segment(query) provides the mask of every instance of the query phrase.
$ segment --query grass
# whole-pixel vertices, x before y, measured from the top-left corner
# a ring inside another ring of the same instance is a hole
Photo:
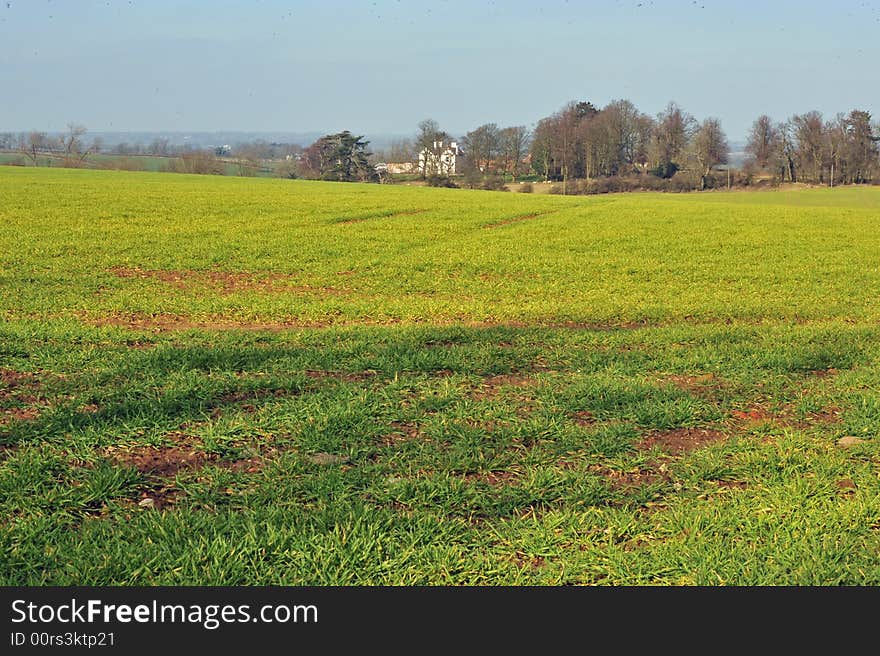
[[[875,220],[880,191],[871,189],[568,198],[427,189],[168,175],[10,168],[0,176],[0,584],[587,585],[872,585],[878,583],[880,372]]]

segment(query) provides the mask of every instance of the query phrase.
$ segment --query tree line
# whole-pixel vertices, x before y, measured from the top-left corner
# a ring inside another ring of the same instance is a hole
[[[296,161],[303,149],[299,144],[271,142],[259,139],[252,141],[201,149],[188,144],[172,144],[169,139],[158,137],[147,143],[127,143],[105,144],[100,137],[88,138],[86,126],[70,122],[65,133],[53,135],[43,131],[15,132],[0,132],[0,151],[18,153],[19,159],[8,159],[5,163],[14,165],[53,166],[68,168],[101,168],[135,170],[147,170],[146,158],[152,157],[165,159],[159,167],[160,171],[185,173],[252,176],[259,174],[283,177],[296,177]]]
[[[747,184],[759,181],[831,184],[878,182],[880,166],[880,127],[866,110],[854,110],[827,121],[815,110],[778,123],[763,115],[754,121],[745,149],[747,157],[741,169],[730,173],[730,147],[719,118],[709,117],[699,121],[672,101],[656,117],[643,114],[629,100],[615,100],[600,109],[588,101],[573,101],[538,122],[531,132],[523,126],[501,127],[494,123],[483,124],[459,138],[467,157],[461,173],[461,182],[501,175],[511,179],[528,172],[541,179],[560,183],[560,193],[576,193],[587,185],[614,190],[630,187],[685,190],[734,183]],[[432,119],[422,120],[413,139],[394,143],[390,150],[379,154],[390,161],[416,161],[419,153],[455,139]],[[431,171],[420,170],[422,177],[430,177]]]
[[[719,119],[710,116],[700,121],[672,101],[655,117],[641,112],[629,100],[615,100],[600,108],[587,101],[573,101],[538,122],[532,131],[523,125],[505,126],[485,122],[457,139],[432,119],[421,120],[413,137],[392,142],[390,147],[373,153],[364,137],[345,131],[323,136],[305,148],[295,144],[271,144],[260,141],[210,151],[171,146],[165,139],[145,146],[121,144],[105,149],[99,139],[88,140],[85,127],[71,122],[64,134],[51,137],[44,132],[0,133],[0,150],[15,150],[36,166],[42,155],[50,154],[64,166],[85,166],[90,156],[101,152],[122,156],[146,154],[176,158],[167,168],[178,172],[253,175],[258,171],[282,176],[337,181],[389,181],[394,177],[377,163],[410,163],[410,172],[435,184],[502,189],[506,181],[526,178],[557,183],[559,193],[601,192],[639,188],[681,190],[704,189],[722,184],[748,184],[759,181],[829,184],[860,184],[880,181],[880,127],[866,110],[854,110],[827,120],[815,110],[778,122],[763,114],[753,122],[745,148],[747,158],[741,170],[730,172],[730,146]],[[444,170],[432,170],[430,164],[442,161],[441,155],[453,142],[464,151],[453,180]]]
[[[763,115],[756,119],[749,133],[746,148],[749,158],[746,163],[746,170],[765,172],[777,181],[806,182],[821,184],[857,184],[875,181],[880,163],[880,126],[873,124],[869,111],[854,110],[847,114],[840,114],[830,120],[825,120],[820,112],[814,111],[794,116],[783,122],[774,122],[769,116]]]

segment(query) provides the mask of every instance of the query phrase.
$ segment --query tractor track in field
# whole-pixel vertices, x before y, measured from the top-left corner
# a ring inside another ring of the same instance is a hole
[[[558,212],[558,210],[547,210],[549,211],[534,212],[509,218],[482,225],[483,229],[494,229],[521,222],[528,221],[553,214]]]

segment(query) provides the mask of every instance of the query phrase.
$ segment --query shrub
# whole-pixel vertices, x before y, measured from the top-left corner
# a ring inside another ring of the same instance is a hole
[[[449,176],[433,174],[426,177],[426,182],[427,186],[434,187],[457,188],[457,186]]]
[[[507,188],[502,177],[496,174],[493,174],[485,177],[482,183],[481,188],[485,190],[496,191],[507,191]]]
[[[168,172],[199,174],[205,174],[222,175],[226,172],[222,162],[216,159],[213,154],[197,151],[191,151],[193,152],[185,153],[178,158],[170,161],[163,169]]]
[[[521,193],[533,193],[534,190],[531,182],[526,182],[520,184],[519,191]]]

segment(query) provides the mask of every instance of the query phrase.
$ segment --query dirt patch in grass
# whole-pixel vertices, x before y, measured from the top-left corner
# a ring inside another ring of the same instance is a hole
[[[519,474],[514,472],[504,471],[490,471],[486,472],[475,472],[464,474],[463,480],[473,483],[483,483],[493,487],[512,485],[519,479]]]
[[[534,212],[513,217],[484,225],[483,229],[492,229],[497,228],[515,223],[526,221],[549,215],[555,213],[556,209],[552,211]]]
[[[171,444],[167,446],[152,446],[142,445],[131,448],[108,447],[104,452],[105,457],[115,464],[134,468],[141,473],[156,479],[170,479],[180,472],[199,470],[209,463],[236,471],[249,471],[253,468],[262,466],[263,458],[266,454],[275,451],[261,452],[259,456],[229,460],[223,459],[215,453],[206,452],[202,448],[203,444],[200,438],[181,431],[175,431],[164,435]]]
[[[261,388],[250,390],[230,391],[218,397],[217,402],[225,405],[236,404],[268,398],[282,398],[292,396],[297,396],[301,393],[297,390],[279,388],[275,389]]]
[[[131,342],[127,342],[126,345],[129,349],[136,350],[145,350],[155,348],[157,344],[150,342],[133,341]]]
[[[521,569],[529,568],[533,570],[537,570],[546,566],[546,562],[544,558],[540,556],[530,556],[520,553],[516,553],[511,557],[511,561],[518,567]]]
[[[6,390],[10,390],[22,386],[26,386],[32,388],[39,387],[39,383],[33,374],[4,368],[0,368],[0,395]]]
[[[295,284],[291,275],[278,273],[237,272],[214,270],[150,270],[117,266],[108,270],[119,278],[133,278],[157,280],[179,289],[206,288],[222,295],[244,292],[275,293],[310,293],[337,296],[349,294],[350,290],[331,287],[314,287],[306,285]]]
[[[390,424],[391,430],[383,436],[382,441],[386,446],[394,446],[417,438],[421,435],[421,431],[419,425],[411,422],[404,422],[394,421]]]
[[[264,461],[262,457],[250,457],[252,458],[247,458],[230,461],[221,461],[221,464],[225,467],[235,472],[242,473],[255,473],[260,471],[264,465]]]
[[[258,408],[253,402],[269,398],[281,398],[300,395],[298,390],[277,389],[273,389],[259,388],[261,389],[234,391],[225,393],[217,398],[214,403],[211,410],[211,419],[217,419],[222,415],[225,408],[235,405],[242,411],[249,413],[256,412]]]
[[[162,509],[173,504],[184,496],[184,492],[168,482],[181,472],[197,472],[207,465],[212,464],[237,473],[257,473],[264,467],[263,455],[231,460],[221,459],[218,455],[192,448],[193,444],[199,443],[197,438],[175,433],[170,435],[181,444],[163,447],[141,446],[130,449],[109,449],[105,452],[109,460],[115,465],[134,468],[149,480],[148,487],[141,490],[137,499],[137,506],[146,509]],[[192,441],[190,445],[182,444],[187,439]]]
[[[454,371],[447,369],[439,369],[430,372],[430,375],[437,378],[447,378],[455,375]]]
[[[840,372],[835,368],[829,368],[827,369],[823,369],[810,371],[810,374],[818,378],[827,378],[835,376]]]
[[[731,416],[738,427],[748,429],[767,424],[771,424],[778,427],[787,428],[805,429],[817,425],[839,424],[842,420],[842,410],[835,406],[830,406],[821,410],[799,415],[791,404],[785,404],[772,408],[759,404],[753,404],[745,409],[732,411]]]
[[[143,490],[138,498],[137,504],[140,508],[160,510],[172,505],[183,495],[182,491],[172,487],[161,486],[148,490]]]
[[[0,368],[0,401],[9,400],[18,405],[16,407],[0,409],[0,428],[16,421],[30,421],[38,418],[44,407],[35,407],[36,404],[41,404],[41,397],[39,393],[42,383],[36,374],[17,371],[5,368]]]
[[[20,421],[31,421],[37,419],[40,415],[40,409],[32,407],[21,407],[17,408],[13,408],[0,410],[0,430],[13,422]]]
[[[793,426],[798,427],[806,427],[818,424],[834,424],[842,422],[842,409],[833,406],[824,409],[820,411],[807,413],[806,418],[801,420],[801,419],[792,418]]]
[[[728,489],[743,490],[748,488],[749,484],[745,481],[731,480],[715,480],[714,483],[720,488],[724,489]]]
[[[658,447],[664,452],[675,455],[694,450],[727,439],[727,434],[717,430],[700,428],[679,428],[665,431],[655,431],[645,436],[637,445],[638,449],[647,450]]]
[[[597,420],[591,412],[586,410],[582,411],[573,412],[572,416],[574,423],[580,426],[587,427],[595,425]]]
[[[201,321],[185,316],[167,313],[150,314],[138,312],[96,317],[80,314],[80,319],[88,324],[100,327],[105,326],[125,328],[131,330],[159,332],[194,330],[221,331],[259,331],[276,332],[285,330],[307,328],[322,328],[331,325],[326,322],[300,322],[296,321],[256,322],[221,320]]]
[[[200,469],[209,461],[217,457],[208,453],[178,446],[170,447],[140,447],[129,450],[114,450],[111,457],[112,462],[120,466],[132,467],[143,474],[163,478],[171,478],[181,471]]]
[[[746,409],[742,410],[736,410],[732,412],[732,417],[739,422],[747,424],[760,424],[774,421],[779,418],[779,414],[759,405],[753,405]]]
[[[835,482],[835,486],[840,494],[845,496],[855,494],[858,488],[856,484],[852,479],[848,478],[844,478],[839,480]]]
[[[476,400],[484,400],[493,399],[500,395],[502,388],[509,387],[524,389],[533,387],[537,384],[537,380],[532,377],[516,373],[495,375],[484,378],[475,389],[472,390],[469,396]]]
[[[342,372],[318,370],[305,370],[303,375],[313,379],[333,379],[348,382],[360,382],[371,379],[377,376],[377,372],[373,371],[347,372]]]
[[[670,375],[661,381],[669,383],[682,390],[703,398],[711,398],[716,396],[726,386],[724,382],[715,375],[711,373],[691,375]]]

